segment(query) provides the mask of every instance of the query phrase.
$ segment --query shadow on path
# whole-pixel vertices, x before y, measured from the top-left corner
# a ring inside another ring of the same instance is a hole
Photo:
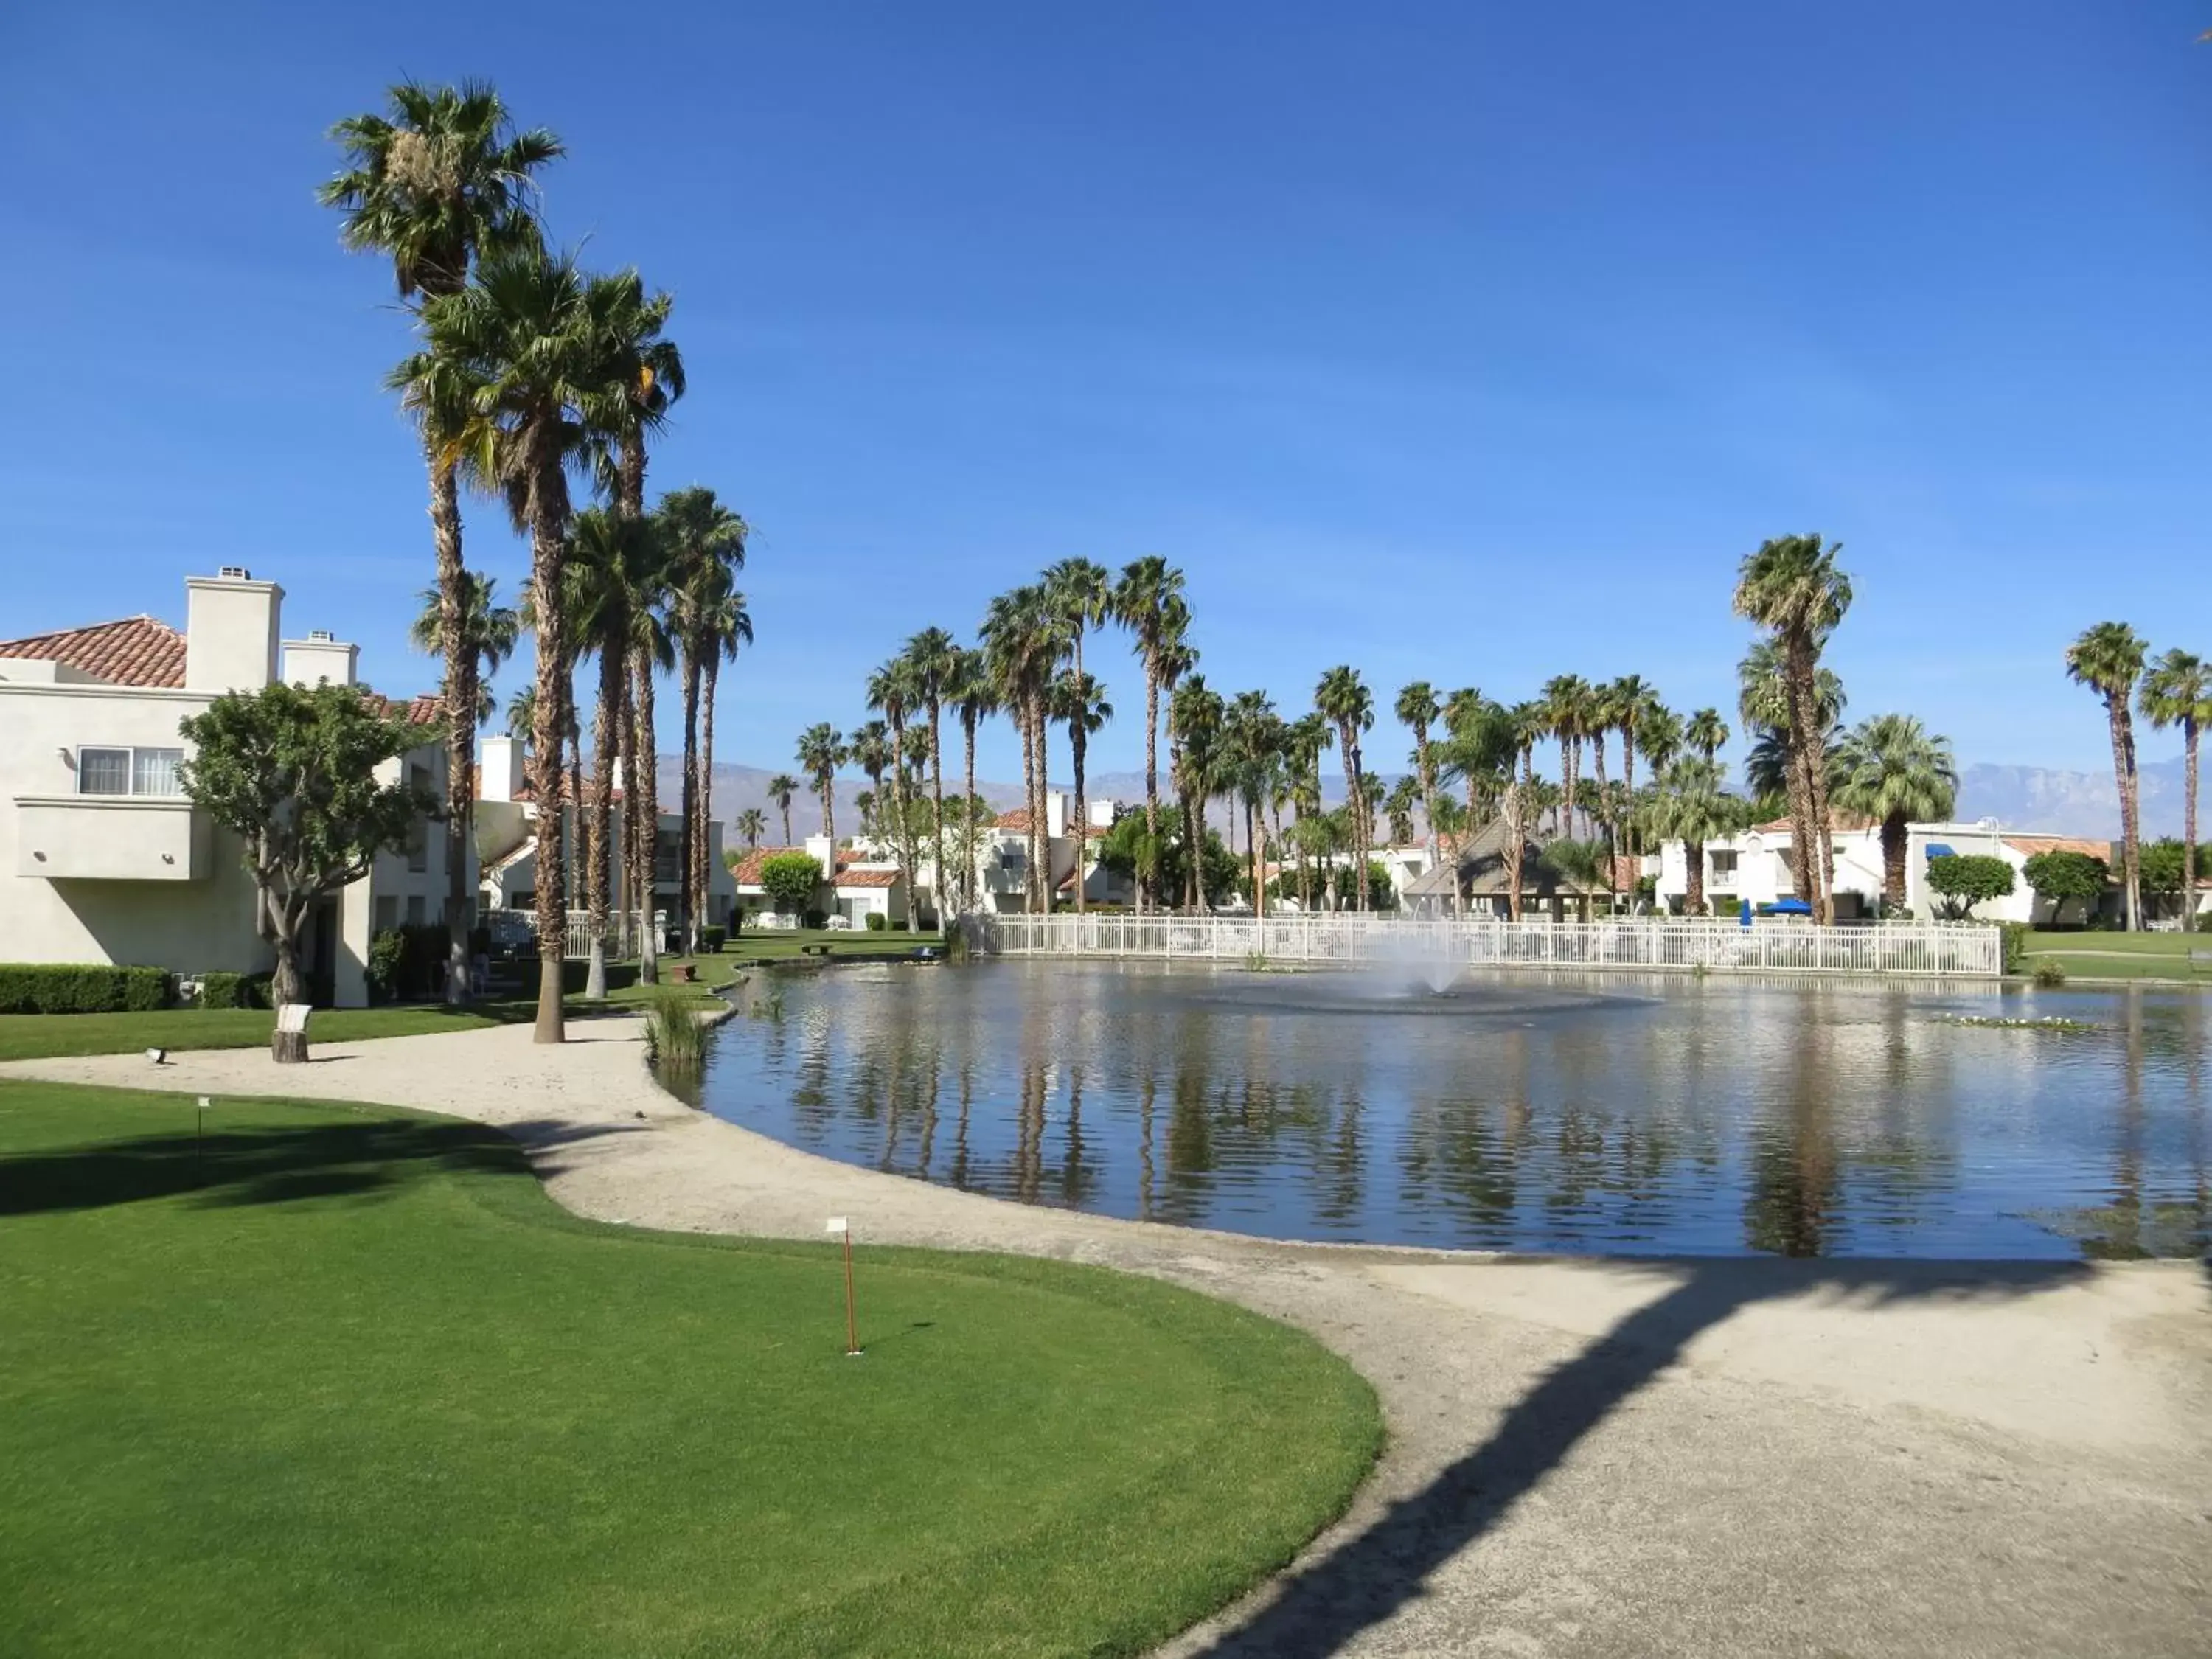
[[[1491,1438],[1445,1469],[1421,1492],[1396,1502],[1373,1524],[1285,1583],[1277,1597],[1204,1650],[1206,1659],[1322,1659],[1423,1595],[1428,1575],[1491,1529],[1617,1407],[1676,1360],[1692,1339],[1753,1303],[1820,1291],[1869,1307],[1908,1299],[1971,1301],[2026,1295],[2082,1279],[2094,1270],[2086,1263],[1946,1263],[1736,1261],[1664,1265],[1681,1276],[1672,1289],[1628,1315],[1571,1358],[1555,1367],[1510,1408]]]

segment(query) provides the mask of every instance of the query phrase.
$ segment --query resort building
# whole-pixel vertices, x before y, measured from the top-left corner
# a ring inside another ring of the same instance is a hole
[[[539,807],[529,780],[526,744],[513,735],[484,738],[477,773],[475,838],[482,873],[482,901],[487,914],[499,911],[534,912],[537,886],[536,832]],[[682,817],[679,810],[659,811],[654,851],[655,911],[665,925],[683,913]],[[726,927],[738,901],[738,889],[722,854],[723,825],[711,817],[707,821],[708,890],[704,925]],[[562,865],[568,885],[564,909],[579,914],[586,908],[586,875],[574,805],[562,806]],[[623,867],[622,813],[611,812],[610,870]],[[618,763],[611,799],[619,804],[624,793]],[[611,884],[611,893],[619,893],[619,882]]]
[[[256,691],[273,683],[356,684],[357,648],[323,631],[283,639],[282,587],[237,568],[186,580],[184,629],[145,614],[0,643],[0,948],[14,961],[154,965],[187,978],[210,971],[261,972],[273,966],[273,953],[255,927],[256,893],[237,837],[218,829],[180,793],[177,769],[190,750],[178,727],[225,691]],[[369,939],[383,927],[443,920],[447,880],[444,824],[426,817],[403,852],[378,856],[369,872],[309,916],[302,961],[311,990],[344,1007],[366,1005]],[[429,742],[381,769],[389,781],[405,777],[442,798],[447,769],[442,744]],[[436,700],[419,697],[398,707],[421,722],[437,718]]]
[[[890,854],[857,848],[836,848],[827,836],[814,836],[798,847],[777,846],[757,848],[744,854],[729,870],[733,902],[749,927],[793,927],[804,921],[804,915],[779,915],[762,882],[763,866],[772,858],[798,851],[815,860],[823,876],[808,908],[834,925],[856,929],[867,927],[871,915],[884,918],[878,927],[896,927],[906,926],[908,898],[905,879]]]

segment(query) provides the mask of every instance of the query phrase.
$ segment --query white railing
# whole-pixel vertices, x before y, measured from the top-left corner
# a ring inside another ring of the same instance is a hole
[[[627,914],[609,914],[605,934],[606,955],[611,960],[629,958],[638,955],[641,936],[641,916],[635,912]],[[569,960],[581,960],[588,958],[588,911],[565,912],[563,956]],[[656,913],[656,921],[665,925],[665,913]]]
[[[1872,974],[1996,977],[2002,970],[2001,932],[1987,924],[1922,922],[1823,927],[1793,922],[1643,918],[1584,922],[1513,921],[1488,917],[1418,919],[1350,915],[1288,915],[1260,919],[1218,916],[1051,915],[974,915],[963,920],[973,944],[985,954],[1135,957],[1239,961],[1255,957],[1295,963],[1403,962],[1476,966],[1780,973]]]

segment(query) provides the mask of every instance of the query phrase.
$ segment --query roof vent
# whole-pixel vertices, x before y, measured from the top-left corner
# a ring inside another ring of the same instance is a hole
[[[224,580],[247,580],[252,579],[250,570],[242,566],[233,566],[228,565],[221,568],[218,579]]]
[[[307,636],[310,642],[335,643],[335,636],[331,630],[320,629],[310,629]]]

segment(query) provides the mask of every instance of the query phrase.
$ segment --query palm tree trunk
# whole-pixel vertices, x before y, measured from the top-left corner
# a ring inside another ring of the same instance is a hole
[[[618,643],[601,642],[599,697],[593,731],[593,777],[587,810],[580,803],[582,832],[580,837],[586,863],[586,895],[588,909],[587,932],[589,957],[585,996],[591,1001],[604,1001],[607,996],[605,940],[610,909],[610,858],[612,823],[612,790],[623,701],[623,657]]]
[[[1086,913],[1085,869],[1088,848],[1088,826],[1085,795],[1085,738],[1084,712],[1079,700],[1070,732],[1074,791],[1074,820],[1071,827],[1074,848],[1073,877],[1075,909],[1079,915]]]
[[[697,811],[696,902],[703,916],[708,904],[713,866],[711,840],[707,832],[712,816],[712,769],[714,745],[714,703],[720,653],[719,650],[709,653],[703,662],[704,690],[701,713],[702,735],[696,799]]]
[[[430,502],[440,607],[439,631],[443,665],[447,764],[446,844],[447,883],[446,921],[449,936],[445,1001],[453,1006],[469,1000],[473,898],[469,878],[469,855],[472,840],[477,679],[476,651],[465,633],[465,583],[456,465],[432,451],[429,459]]]
[[[793,845],[793,833],[791,824],[789,799],[786,798],[781,804],[781,814],[784,836],[784,847],[788,848]]]
[[[627,792],[635,801],[636,843],[634,854],[640,899],[639,980],[647,986],[658,983],[659,936],[656,921],[658,848],[658,814],[653,672],[651,658],[641,650],[635,653],[632,678],[635,714],[634,744],[637,760],[632,775],[626,779]]]
[[[2108,715],[2122,818],[2124,917],[2126,930],[2133,932],[2142,928],[2138,821],[2136,794],[2136,769],[2131,723],[2124,691],[2116,696],[2107,696]]]
[[[1264,889],[1264,857],[1262,847],[1266,831],[1264,813],[1256,802],[1248,798],[1246,804],[1247,844],[1250,862],[1254,917],[1263,920],[1266,913],[1266,897]]]
[[[939,931],[945,927],[947,884],[945,867],[945,844],[944,829],[940,731],[942,709],[940,702],[933,696],[928,702],[933,807],[933,834],[932,903]]]
[[[909,933],[919,931],[917,884],[908,848],[908,815],[904,794],[906,770],[903,763],[903,709],[894,709],[890,723],[893,737],[891,800],[892,822],[890,836],[894,860],[905,880],[908,913],[907,924]]]
[[[2182,927],[2185,932],[2196,933],[2198,900],[2197,878],[2198,759],[2200,732],[2194,716],[2185,716],[2183,722],[2185,739],[2185,817],[2183,902]]]
[[[961,840],[963,865],[961,885],[966,910],[980,910],[980,899],[975,890],[977,879],[977,860],[975,855],[975,769],[976,721],[963,713],[962,716],[963,732],[965,792],[962,809]]]
[[[682,665],[683,740],[679,845],[679,905],[685,954],[696,957],[699,949],[698,921],[692,901],[695,874],[697,749],[696,736],[701,672],[696,639],[685,639]]]
[[[1886,911],[1904,907],[1906,896],[1908,841],[1907,819],[1902,812],[1892,812],[1882,822],[1881,835],[1884,861],[1884,906]]]
[[[562,993],[565,932],[561,759],[567,740],[565,686],[570,667],[563,605],[565,486],[558,462],[540,459],[531,492],[532,580],[537,611],[533,743],[541,763],[535,825],[535,907],[541,975],[532,1041],[556,1044],[565,1040]]]
[[[1147,842],[1152,848],[1150,869],[1140,870],[1137,888],[1137,911],[1140,915],[1146,911],[1148,896],[1157,904],[1158,840],[1159,832],[1157,757],[1159,680],[1156,658],[1147,652],[1146,660],[1146,758]]]
[[[1705,867],[1705,843],[1701,841],[1686,842],[1686,909],[1688,915],[1703,915],[1705,906],[1704,878]]]
[[[1825,925],[1833,921],[1825,879],[1827,866],[1823,849],[1827,831],[1825,783],[1826,744],[1818,717],[1816,663],[1810,641],[1794,635],[1785,641],[1785,700],[1796,762],[1796,798],[1793,802],[1793,868],[1800,872],[1801,896],[1810,904],[1815,921]]]
[[[1506,843],[1505,852],[1508,876],[1509,920],[1516,923],[1522,920],[1522,904],[1524,831],[1522,796],[1519,786],[1509,784],[1505,793],[1503,813]]]
[[[1030,830],[1034,867],[1039,873],[1036,886],[1035,902],[1039,914],[1049,915],[1054,908],[1054,898],[1051,842],[1047,806],[1049,793],[1048,777],[1049,725],[1046,714],[1042,688],[1031,691],[1029,715],[1033,730],[1037,762]]]

